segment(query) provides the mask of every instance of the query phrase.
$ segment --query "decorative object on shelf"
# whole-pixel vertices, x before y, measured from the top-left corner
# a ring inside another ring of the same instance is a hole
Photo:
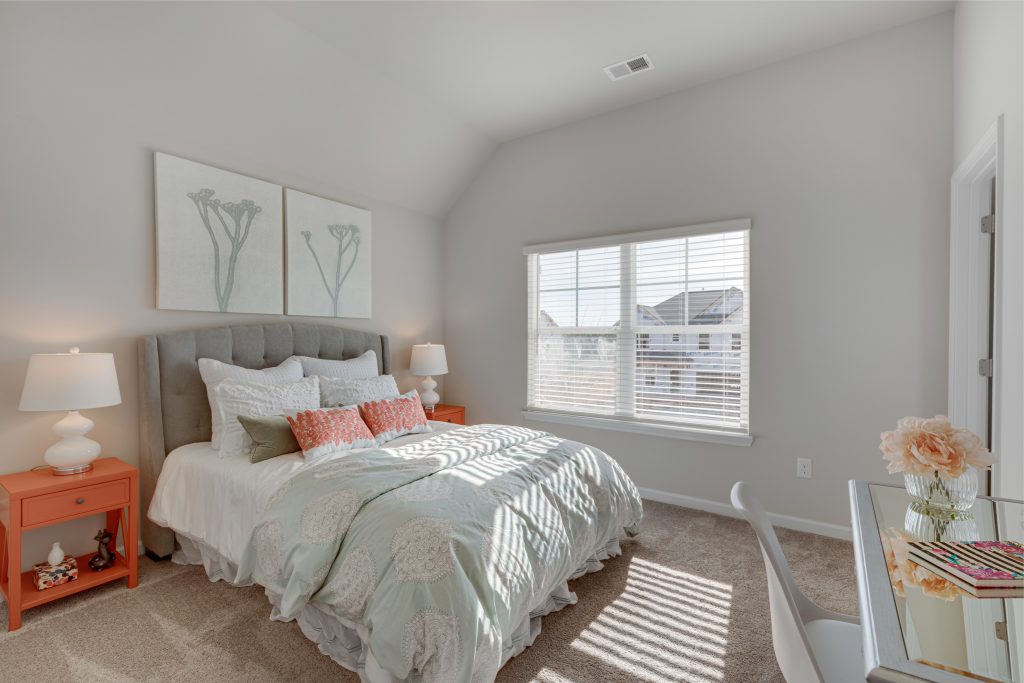
[[[41,591],[73,581],[78,578],[78,570],[76,558],[70,556],[66,556],[56,563],[41,563],[33,566],[33,582],[37,590]]]
[[[112,566],[115,561],[115,556],[108,546],[112,540],[112,533],[106,529],[101,529],[94,538],[99,544],[97,554],[92,557],[88,563],[90,568],[96,571],[102,571]]]
[[[158,277],[158,307],[164,309],[279,314],[283,312],[283,223],[282,186],[157,152],[154,158],[156,206]]]
[[[435,391],[437,384],[432,376],[447,374],[448,370],[444,346],[428,343],[414,345],[412,351],[410,370],[413,375],[426,377],[421,384],[420,395],[424,408],[428,412],[433,412],[434,407],[440,402],[440,395]]]
[[[287,274],[287,313],[291,315],[306,315],[357,318],[371,318],[371,211],[286,188]]]
[[[56,475],[78,474],[90,470],[92,461],[101,453],[100,444],[84,436],[94,427],[94,422],[80,414],[79,410],[112,406],[122,403],[113,356],[109,353],[80,353],[76,346],[67,353],[49,354],[33,354],[30,359],[19,408],[23,411],[69,411],[66,416],[54,425],[53,431],[63,439],[48,448],[44,455],[44,460]]]
[[[58,565],[64,560],[65,554],[59,542],[54,542],[47,557],[47,561],[49,565],[54,566]]]
[[[996,460],[977,435],[966,429],[953,426],[945,416],[939,415],[932,418],[906,417],[898,421],[896,430],[882,433],[880,449],[888,463],[887,470],[891,473],[903,473],[906,488],[910,496],[929,508],[965,510],[972,506],[978,492],[977,469],[988,469]]]

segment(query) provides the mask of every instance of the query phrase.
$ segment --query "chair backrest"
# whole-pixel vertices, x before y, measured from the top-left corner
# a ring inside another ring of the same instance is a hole
[[[815,606],[801,593],[795,583],[773,528],[760,502],[745,482],[737,482],[732,489],[731,498],[734,508],[744,516],[754,529],[759,541],[766,569],[768,586],[774,651],[781,671],[789,683],[821,683],[823,679],[808,640],[802,615]]]

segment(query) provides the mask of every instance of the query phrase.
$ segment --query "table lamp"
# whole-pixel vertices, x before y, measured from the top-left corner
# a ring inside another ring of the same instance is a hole
[[[410,370],[415,376],[426,376],[421,384],[420,397],[425,409],[432,412],[441,398],[435,390],[437,385],[432,376],[446,374],[448,370],[444,346],[427,343],[414,345],[412,351]]]
[[[52,469],[55,475],[78,474],[92,469],[92,462],[101,452],[100,444],[84,436],[94,427],[94,422],[80,414],[79,410],[110,406],[120,404],[121,397],[112,353],[80,353],[76,346],[69,353],[47,354],[33,354],[30,359],[19,409],[23,411],[69,411],[66,416],[54,425],[53,431],[63,439],[45,450],[44,460]]]

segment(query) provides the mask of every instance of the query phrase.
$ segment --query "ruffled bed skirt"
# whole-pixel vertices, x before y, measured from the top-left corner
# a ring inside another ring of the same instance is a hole
[[[363,683],[418,683],[420,677],[415,672],[406,679],[398,679],[379,666],[367,646],[368,635],[364,627],[339,617],[312,603],[307,603],[296,619],[305,636],[318,645],[320,651],[345,668],[357,673]],[[577,602],[577,596],[568,588],[568,581],[602,569],[602,561],[622,555],[618,537],[613,536],[550,593],[542,603],[533,609],[503,642],[501,666],[530,646],[541,632],[541,617]],[[210,546],[176,532],[180,548],[173,553],[172,561],[181,564],[202,565],[211,581],[224,581],[237,586],[252,585],[252,582],[236,583],[237,566]],[[279,613],[280,597],[267,589],[266,594],[272,606],[271,619],[290,622]]]

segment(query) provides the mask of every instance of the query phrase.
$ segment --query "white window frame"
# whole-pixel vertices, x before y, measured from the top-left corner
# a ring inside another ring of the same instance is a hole
[[[525,419],[714,443],[738,446],[750,446],[755,438],[749,433],[750,361],[749,352],[741,355],[741,375],[747,378],[747,387],[741,387],[741,421],[749,427],[747,432],[709,426],[671,423],[633,417],[636,354],[619,354],[617,373],[620,379],[630,377],[630,381],[620,382],[621,391],[617,394],[616,415],[599,415],[532,408],[534,396],[527,395],[527,407],[521,411]],[[618,234],[599,237],[530,245],[523,247],[523,253],[528,258],[547,253],[615,246],[622,248],[620,286],[622,290],[620,320],[632,320],[636,305],[635,281],[633,275],[636,243],[641,242],[728,232],[748,231],[744,280],[750,284],[750,218],[745,218],[664,229]],[[662,334],[693,332],[686,326],[659,326],[621,325],[617,328],[565,328],[566,334],[613,333],[620,335],[619,344],[635,344],[634,335],[654,332]],[[528,344],[532,346],[534,355],[540,336],[536,328],[539,288],[528,285]],[[743,297],[743,325],[715,327],[717,331],[737,332],[745,336],[745,348],[750,348],[749,286]],[[527,380],[528,392],[533,383]]]

